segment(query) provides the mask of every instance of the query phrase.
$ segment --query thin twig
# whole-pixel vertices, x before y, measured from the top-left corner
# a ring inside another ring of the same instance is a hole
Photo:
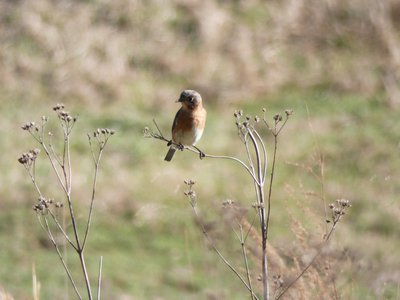
[[[249,264],[248,266],[247,252],[244,235],[243,234],[243,229],[241,224],[239,224],[241,236],[240,234],[240,240],[242,251],[244,261],[246,272],[248,283],[248,284],[250,288],[251,299],[254,300],[255,300],[254,295],[251,278],[250,273]]]
[[[316,254],[315,254],[313,258],[307,265],[298,275],[298,276],[289,283],[281,292],[275,299],[276,300],[280,299],[298,280],[302,277],[313,264],[317,258],[322,252],[323,248],[330,240],[330,238],[335,229],[337,224],[338,224],[339,218],[333,225],[328,234],[325,236],[323,241],[318,248],[318,250]]]
[[[69,134],[68,132],[67,145],[67,157],[68,175],[68,182],[69,186],[68,193],[71,194],[72,184],[72,170],[71,161],[70,144]]]
[[[225,264],[237,277],[252,294],[253,294],[254,298],[258,300],[258,298],[244,279],[234,267],[227,260],[215,245],[214,241],[211,238],[208,234],[207,230],[205,228],[204,224],[202,223],[195,206],[192,206],[192,207],[194,214],[199,221],[200,226],[203,234],[211,246],[212,248],[217,254],[220,258]]]
[[[62,233],[65,238],[73,248],[77,251],[78,249],[75,244],[71,241],[69,237],[62,227],[60,223],[58,221],[56,217],[50,209],[49,207],[48,210],[48,211],[58,228]]]
[[[101,288],[102,272],[102,266],[103,256],[100,256],[99,268],[98,279],[97,297],[97,300],[100,300],[101,298]]]
[[[58,246],[52,234],[46,218],[47,217],[43,217],[45,221],[46,225],[46,228],[43,224],[40,218],[40,215],[38,215],[39,224],[48,235],[49,238],[55,248],[61,262],[73,287],[75,292],[80,300],[82,300],[82,298],[73,279],[71,274],[67,266],[61,253],[58,248]]]
[[[62,233],[65,238],[71,245],[76,251],[77,249],[77,248],[70,239],[67,234],[59,223],[57,219],[50,209],[48,209],[48,211],[52,217],[57,226]],[[35,187],[40,197],[44,197],[43,196],[37,184],[34,173],[35,168],[35,164],[34,166],[33,164],[32,171],[29,169],[29,166],[25,165],[25,167],[31,179],[31,180]],[[36,162],[32,163],[34,164]]]
[[[243,167],[246,169],[246,170],[257,183],[259,183],[257,179],[246,164],[244,162],[237,158],[229,156],[224,156],[214,155],[203,153],[204,154],[203,158],[209,158],[226,159],[234,161],[238,163]],[[148,137],[150,137],[164,141],[170,144],[174,144],[174,145],[182,147],[182,145],[175,143],[171,140],[166,139],[162,134],[158,127],[157,125],[157,128],[159,132],[159,133],[150,132]],[[190,151],[195,153],[200,154],[200,151],[189,146],[183,146],[183,149],[186,149]]]
[[[42,194],[37,184],[34,173],[35,171],[34,172],[35,168],[34,164],[33,167],[32,172],[29,166],[28,165],[24,165],[31,179],[32,183],[33,183],[35,188],[39,195],[40,196],[42,196]]]
[[[254,130],[254,132],[256,136],[260,142],[262,146],[263,156],[263,180],[262,182],[264,185],[266,176],[267,170],[267,161],[268,161],[267,157],[267,153],[264,141],[262,139],[257,130]]]
[[[246,170],[252,178],[258,185],[259,183],[259,182],[255,176],[251,171],[247,165],[239,159],[235,158],[236,157],[226,156],[214,155],[206,154],[204,153],[205,156],[203,157],[208,158],[225,159],[231,160],[236,162],[242,165]]]
[[[286,124],[289,118],[289,115],[286,115],[286,117],[280,128],[276,131],[276,135],[280,135],[279,134],[282,130]]]
[[[42,140],[40,143],[46,154],[50,162],[53,169],[56,174],[58,181],[60,184],[65,193],[67,193],[67,189],[62,180],[58,170],[48,149]]]
[[[266,221],[267,231],[268,229],[270,220],[271,206],[272,189],[274,177],[276,160],[277,148],[277,135],[274,135],[274,148],[273,152],[272,165],[271,170],[269,187],[268,192],[268,197],[267,202],[268,200],[267,209],[267,217]]]
[[[244,142],[248,159],[249,161],[250,168],[252,173],[255,174],[255,171],[253,162],[249,148],[248,139],[247,141],[248,134],[246,134],[244,138]],[[256,204],[259,208],[260,206],[260,196],[258,186],[258,184],[254,179],[253,182],[256,198]],[[262,223],[261,210],[257,208],[258,218],[259,216],[260,223]],[[249,230],[248,233],[247,232],[246,237],[247,239],[247,235],[249,232]],[[256,220],[253,220],[253,224],[254,222]]]
[[[154,123],[157,129],[161,136],[163,136],[163,134],[158,125],[155,119],[153,119],[153,123]]]
[[[100,148],[97,159],[95,161],[95,170],[92,188],[92,192],[91,201],[86,227],[84,238],[82,245],[82,251],[84,250],[89,232],[91,223],[92,215],[95,199],[97,180],[97,178],[101,156],[104,148]]]

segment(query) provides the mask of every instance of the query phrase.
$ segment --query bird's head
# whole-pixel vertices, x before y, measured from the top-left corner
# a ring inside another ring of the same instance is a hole
[[[178,102],[181,102],[183,107],[186,108],[191,109],[195,109],[200,106],[202,105],[202,100],[201,95],[197,92],[193,90],[184,90],[180,95]]]

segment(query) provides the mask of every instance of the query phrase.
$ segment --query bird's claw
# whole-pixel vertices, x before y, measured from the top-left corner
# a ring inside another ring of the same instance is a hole
[[[206,156],[204,152],[200,151],[199,154],[199,158],[202,159]]]

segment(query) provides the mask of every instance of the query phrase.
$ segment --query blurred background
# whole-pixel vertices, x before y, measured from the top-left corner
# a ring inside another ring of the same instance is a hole
[[[243,109],[245,115],[262,115],[261,108],[266,107],[268,118],[289,108],[295,110],[279,139],[270,239],[277,267],[271,273],[287,282],[309,260],[325,231],[326,205],[340,198],[350,199],[352,207],[338,227],[328,250],[287,298],[296,299],[400,299],[400,208],[399,204],[400,132],[400,2],[396,0],[349,0],[215,1],[54,0],[0,1],[0,148],[3,154],[0,164],[0,299],[32,299],[32,267],[40,284],[40,299],[75,299],[51,244],[40,227],[32,207],[37,197],[25,171],[16,161],[20,154],[36,146],[32,138],[19,128],[27,121],[39,121],[42,115],[48,115],[53,129],[56,117],[51,108],[57,103],[64,103],[71,114],[80,116],[72,137],[73,191],[78,221],[84,224],[90,199],[93,168],[86,133],[102,126],[117,130],[103,156],[93,224],[86,255],[93,283],[97,272],[99,256],[103,256],[103,299],[245,299],[249,295],[205,242],[185,195],[184,179],[194,179],[202,217],[223,253],[243,272],[240,244],[224,219],[221,203],[230,198],[248,212],[248,220],[252,221],[253,185],[240,168],[227,161],[203,160],[188,152],[178,153],[170,164],[163,161],[167,148],[163,142],[144,138],[141,130],[155,118],[165,135],[169,135],[173,117],[179,106],[175,101],[183,89],[195,89],[201,93],[208,113],[207,127],[199,146],[205,153],[246,157],[234,124],[233,111]],[[42,152],[38,159],[38,181],[49,198],[63,200],[48,162]],[[257,282],[259,257],[255,249],[250,256],[253,280]],[[79,264],[69,250],[67,259],[81,286]],[[271,137],[265,129],[261,129],[271,155]],[[249,241],[257,250],[257,235]]]

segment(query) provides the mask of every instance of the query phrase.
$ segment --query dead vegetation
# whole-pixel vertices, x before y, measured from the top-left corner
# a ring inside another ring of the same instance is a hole
[[[292,86],[309,87],[328,87],[335,90],[360,92],[368,96],[384,90],[390,106],[398,107],[400,50],[400,9],[397,1],[356,0],[352,1],[333,0],[239,1],[235,2],[197,1],[118,1],[74,2],[39,0],[34,2],[28,1],[6,1],[1,3],[0,51],[1,83],[9,91],[29,92],[40,97],[42,92],[51,95],[60,101],[66,98],[73,98],[93,103],[123,100],[135,95],[148,105],[158,101],[164,101],[174,94],[176,84],[191,85],[204,91],[206,98],[221,101],[251,98]]]

